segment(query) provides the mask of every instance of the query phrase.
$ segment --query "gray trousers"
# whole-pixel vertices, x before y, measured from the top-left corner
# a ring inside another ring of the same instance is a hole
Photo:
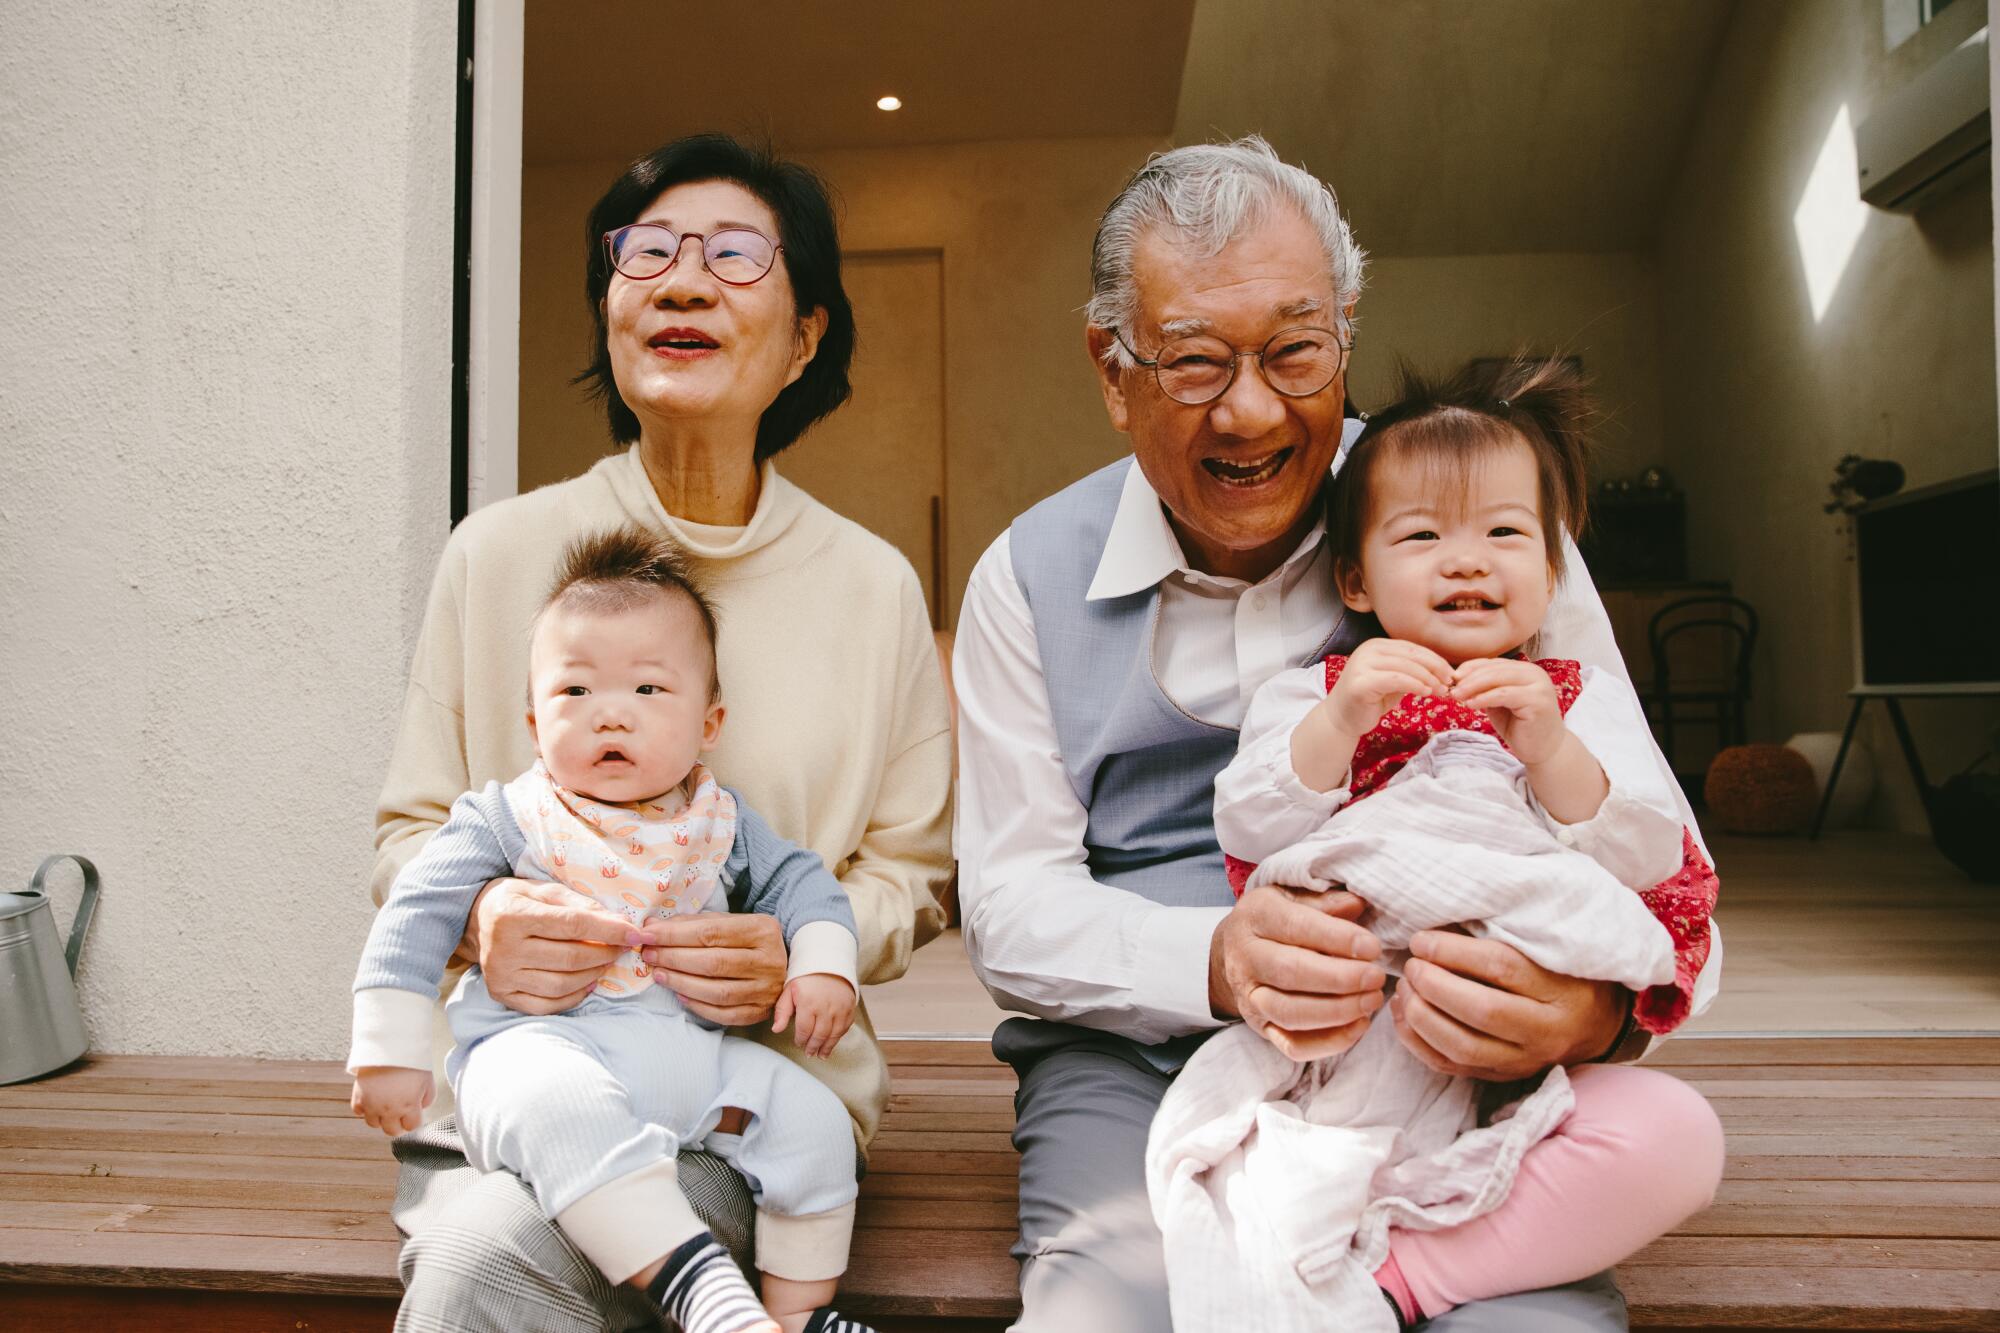
[[[508,1172],[482,1173],[466,1162],[454,1120],[448,1117],[395,1140],[392,1147],[401,1164],[393,1219],[407,1238],[398,1262],[405,1293],[394,1327],[421,1333],[493,1333],[530,1329],[555,1333],[600,1333],[604,1330],[661,1329],[661,1316],[640,1291],[610,1284],[543,1213],[531,1188]],[[747,1270],[751,1256],[753,1205],[746,1181],[723,1160],[702,1150],[678,1154],[678,1183],[696,1212]]]
[[[1021,1265],[1023,1317],[1012,1327],[1020,1333],[1166,1333],[1171,1327],[1162,1239],[1148,1204],[1143,1157],[1151,1120],[1171,1081],[1123,1039],[1014,1018],[996,1030],[993,1050],[1019,1074],[1014,1142],[1020,1153],[1020,1237],[1013,1252]],[[1624,1299],[1607,1272],[1577,1284],[1464,1305],[1426,1324],[1433,1333],[1623,1333],[1628,1328]]]

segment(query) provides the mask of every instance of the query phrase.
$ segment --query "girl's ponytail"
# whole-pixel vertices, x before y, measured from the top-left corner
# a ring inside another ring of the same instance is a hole
[[[1574,360],[1560,357],[1532,358],[1519,354],[1500,362],[1474,363],[1459,375],[1469,396],[1484,399],[1483,409],[1526,435],[1540,458],[1545,473],[1545,521],[1559,521],[1572,538],[1580,538],[1588,517],[1590,428],[1596,415],[1581,371]]]

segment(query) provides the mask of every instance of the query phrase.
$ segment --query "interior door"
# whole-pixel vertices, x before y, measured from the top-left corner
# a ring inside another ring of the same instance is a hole
[[[860,334],[852,373],[853,399],[776,459],[777,470],[824,503],[890,541],[910,559],[922,583],[935,627],[946,623],[943,514],[945,490],[942,282],[942,254],[934,251],[847,254],[843,258],[843,274]]]

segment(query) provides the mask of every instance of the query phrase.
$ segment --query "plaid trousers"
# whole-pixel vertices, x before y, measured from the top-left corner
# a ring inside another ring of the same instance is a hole
[[[544,1215],[530,1187],[508,1172],[482,1173],[466,1162],[454,1117],[448,1116],[394,1140],[391,1149],[401,1165],[392,1217],[406,1239],[398,1264],[405,1293],[394,1327],[401,1333],[533,1330],[537,1333],[599,1333],[662,1329],[662,1317],[641,1291],[611,1284]],[[714,1154],[691,1149],[678,1157],[679,1183],[692,1207],[756,1283],[751,1265],[754,1209],[745,1179]]]

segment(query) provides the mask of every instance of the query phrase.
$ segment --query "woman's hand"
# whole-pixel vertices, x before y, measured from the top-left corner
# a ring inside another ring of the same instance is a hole
[[[468,943],[474,947],[488,993],[508,1008],[531,1015],[565,1012],[586,998],[621,953],[640,942],[634,925],[566,886],[552,882],[502,878],[489,882],[475,902],[468,928]]]
[[[727,1026],[745,1026],[768,1019],[785,984],[788,960],[781,927],[774,917],[756,913],[723,914],[702,913],[650,920],[641,928],[649,946],[641,948],[641,956],[654,969],[653,981],[671,989],[694,1015]]]
[[[1241,1017],[1244,1023],[1296,1062],[1344,1053],[1365,1032],[1370,1015],[1382,1006],[1385,974],[1378,961],[1382,946],[1372,933],[1353,923],[1364,907],[1360,899],[1343,891],[1315,892],[1265,886],[1249,890],[1218,927],[1211,942],[1210,1006],[1217,1017]]]
[[[1414,935],[1402,982],[1389,1003],[1400,1040],[1426,1065],[1444,1074],[1502,1083],[1536,1075],[1554,1065],[1586,1062],[1606,1054],[1622,1024],[1625,993],[1617,984],[1570,978],[1544,969],[1506,943],[1443,931],[1424,931]]]

